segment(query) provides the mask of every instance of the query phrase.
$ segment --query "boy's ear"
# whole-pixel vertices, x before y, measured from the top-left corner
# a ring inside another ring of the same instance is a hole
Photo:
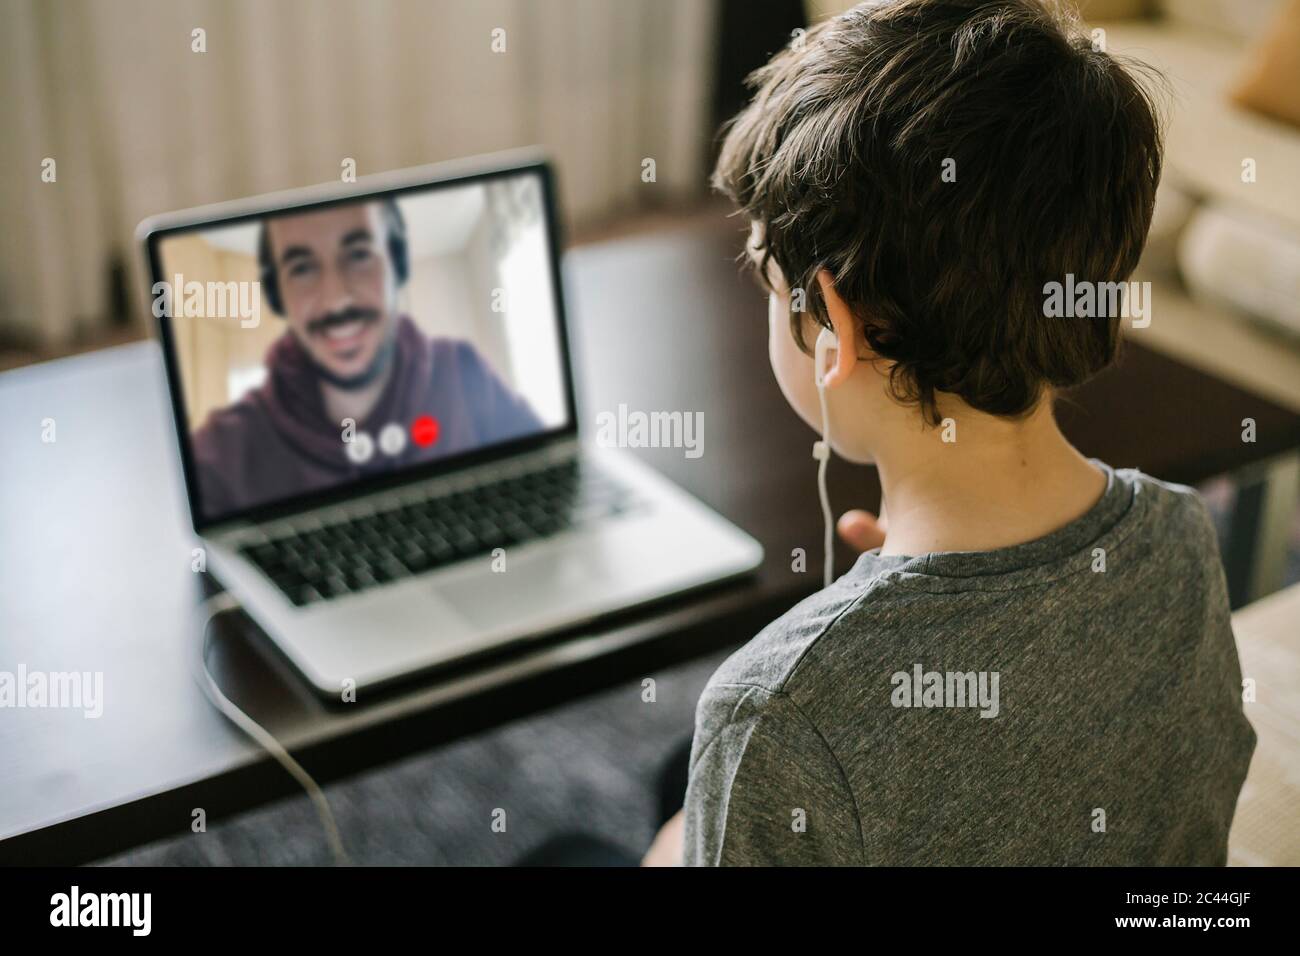
[[[831,387],[844,380],[854,371],[857,363],[857,324],[849,307],[835,290],[833,278],[827,269],[822,269],[816,274],[831,325],[837,340],[836,357],[834,365],[824,378],[826,386]]]

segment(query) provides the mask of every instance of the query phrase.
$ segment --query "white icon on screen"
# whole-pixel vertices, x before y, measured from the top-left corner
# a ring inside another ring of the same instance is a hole
[[[391,422],[380,431],[378,442],[380,448],[386,455],[397,456],[402,452],[406,444],[406,431],[402,426]]]
[[[347,456],[354,463],[360,465],[370,460],[374,452],[374,441],[367,432],[357,431],[351,441],[344,443]]]

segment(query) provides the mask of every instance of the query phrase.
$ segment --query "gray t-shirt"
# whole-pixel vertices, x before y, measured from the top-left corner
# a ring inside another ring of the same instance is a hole
[[[731,656],[712,677],[698,704],[685,813],[686,865],[823,864],[854,865],[1176,865],[1225,863],[1228,829],[1254,747],[1255,735],[1243,713],[1241,676],[1215,534],[1204,506],[1193,490],[1097,463],[1109,477],[1103,497],[1086,515],[1041,539],[993,552],[934,553],[914,558],[867,553],[837,582],[802,602]]]

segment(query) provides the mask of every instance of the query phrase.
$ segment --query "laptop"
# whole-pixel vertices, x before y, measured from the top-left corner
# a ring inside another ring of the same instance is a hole
[[[153,217],[139,227],[149,274],[191,516],[207,565],[308,682],[323,696],[383,685],[749,572],[763,558],[759,543],[622,449],[636,439],[580,441],[559,263],[554,176],[543,158],[509,153]],[[663,439],[687,440],[683,412],[657,416]]]

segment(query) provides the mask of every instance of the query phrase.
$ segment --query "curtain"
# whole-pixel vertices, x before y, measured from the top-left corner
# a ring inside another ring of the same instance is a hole
[[[136,223],[149,214],[341,178],[348,159],[364,174],[523,145],[540,145],[557,161],[563,206],[570,228],[641,208],[685,202],[705,191],[716,0],[0,0],[1,160],[7,174],[0,178],[0,336],[56,349],[110,321],[114,263],[129,268],[129,321],[147,330],[146,286],[132,238]],[[647,159],[654,160],[654,182],[646,182]]]

